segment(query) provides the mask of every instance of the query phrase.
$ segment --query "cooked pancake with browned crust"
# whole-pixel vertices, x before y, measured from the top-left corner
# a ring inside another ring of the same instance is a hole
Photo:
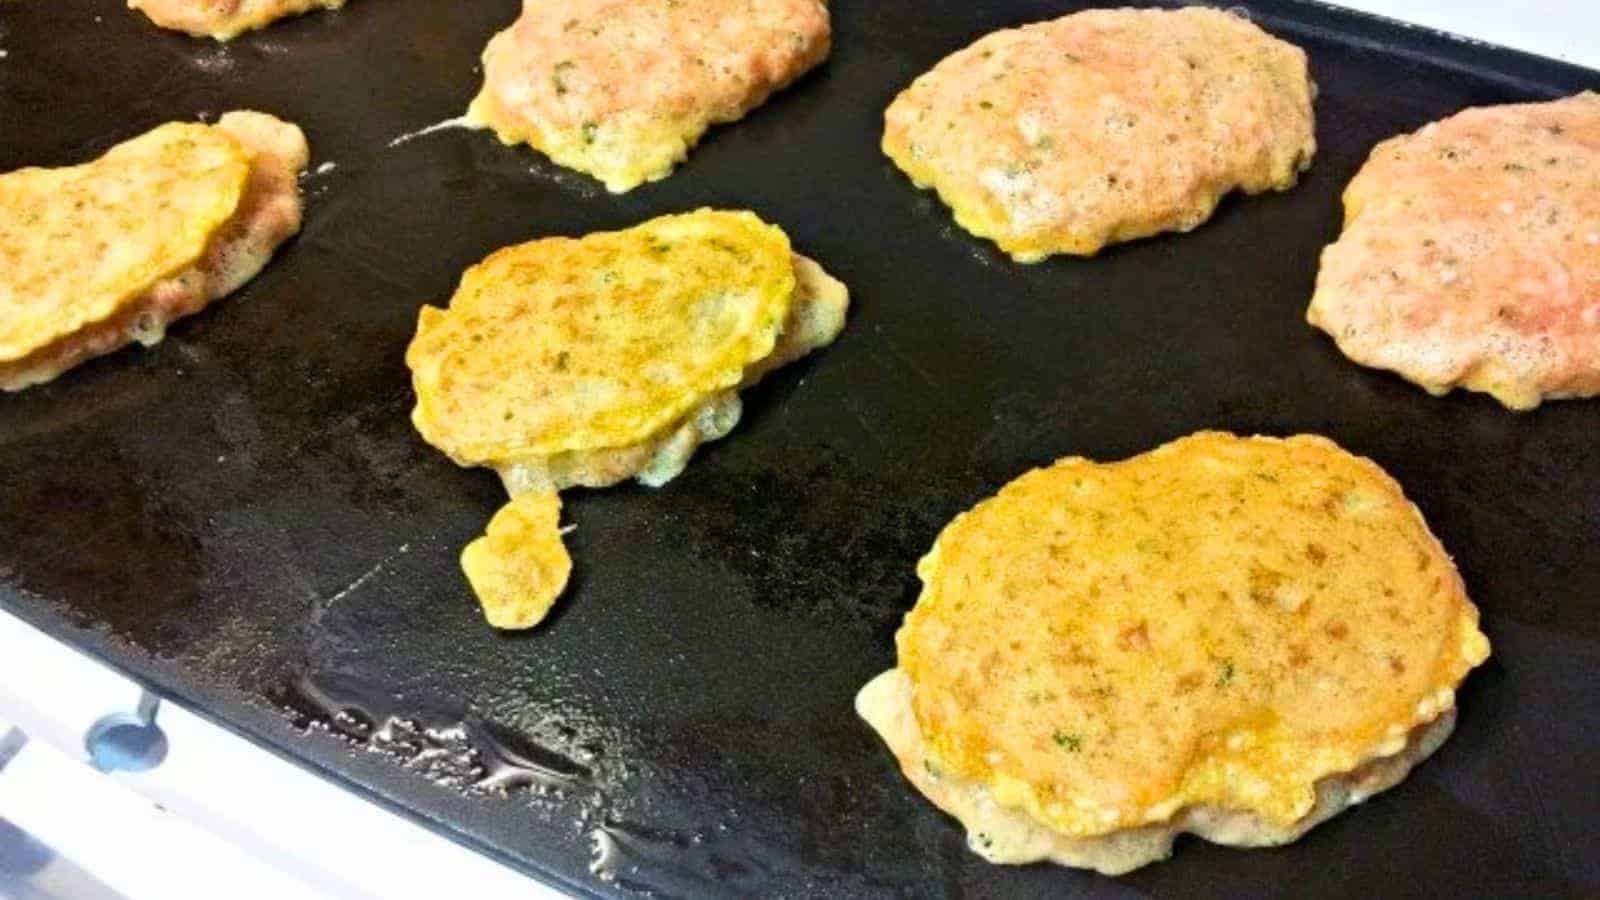
[[[1202,432],[1122,462],[1102,464],[1076,457],[1030,472],[951,522],[917,568],[925,589],[896,637],[900,664],[861,691],[857,710],[884,739],[911,783],[967,827],[971,848],[995,863],[1047,861],[1119,874],[1168,856],[1175,835],[1188,831],[1219,843],[1255,846],[1287,843],[1333,814],[1395,784],[1445,740],[1454,722],[1454,691],[1470,669],[1486,660],[1490,649],[1455,567],[1399,486],[1377,466],[1320,437],[1264,438]]]
[[[1307,321],[1331,335],[1345,355],[1362,365],[1391,370],[1438,396],[1458,387],[1489,394],[1511,409],[1531,409],[1546,399],[1586,397],[1600,393],[1600,94],[1589,92],[1557,101],[1470,109],[1379,145],[1345,191],[1345,231],[1325,250]]]
[[[302,14],[317,9],[339,9],[346,0],[128,0],[128,8],[140,10],[155,24],[164,28],[181,31],[196,37],[210,37],[220,41],[228,41],[244,32],[261,28],[281,18]]]
[[[168,324],[237,289],[261,270],[279,244],[300,230],[301,205],[296,176],[308,162],[308,147],[300,128],[259,112],[230,112],[213,125],[174,122],[118,145],[90,164],[54,169],[28,168],[0,175],[0,390],[14,391],[52,380],[74,365],[137,341],[149,347],[162,339]]]
[[[631,477],[657,487],[679,474],[699,444],[727,435],[742,414],[738,391],[770,371],[832,341],[844,326],[849,292],[815,263],[794,252],[785,233],[750,213],[705,210],[661,217],[626,230],[569,238],[547,238],[500,250],[466,272],[447,310],[424,306],[406,358],[418,399],[412,420],[424,438],[460,464],[494,467],[511,495],[549,495],[571,486],[603,487]],[[543,530],[548,539],[556,524],[553,514]]]
[[[1221,197],[1236,188],[1253,193],[1291,188],[1314,155],[1313,85],[1303,50],[1273,37],[1235,13],[1195,7],[1176,10],[1093,10],[990,34],[939,62],[896,98],[886,112],[882,149],[919,187],[933,188],[953,211],[958,224],[1024,263],[1054,254],[1093,255],[1106,245],[1169,231],[1189,231],[1209,218]]]
[[[613,193],[666,177],[711,125],[735,121],[826,58],[830,44],[830,19],[823,0],[569,0],[559,3],[526,3],[517,22],[491,39],[483,55],[484,86],[466,114],[471,125],[491,128],[505,144],[528,143],[558,164],[595,176]]]

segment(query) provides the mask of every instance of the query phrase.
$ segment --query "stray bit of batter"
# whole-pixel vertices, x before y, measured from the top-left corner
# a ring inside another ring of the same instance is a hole
[[[492,517],[485,535],[471,542],[461,554],[460,564],[482,606],[488,624],[501,629],[527,629],[542,621],[566,586],[573,565],[561,538],[559,523],[561,500],[556,492],[522,494],[512,499]]]

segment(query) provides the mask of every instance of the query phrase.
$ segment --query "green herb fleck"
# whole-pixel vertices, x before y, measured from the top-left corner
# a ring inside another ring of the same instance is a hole
[[[554,368],[558,371],[566,372],[568,368],[570,359],[570,353],[564,350],[559,352],[555,360]]]
[[[942,776],[938,768],[936,767],[931,759],[925,757],[924,762],[925,769],[928,775],[933,778],[938,778]]]
[[[987,100],[983,100],[979,102],[979,107],[986,110],[994,108],[992,102]]]
[[[1050,135],[1044,135],[1034,142],[1035,149],[1042,151],[1050,151],[1055,145],[1054,137]]]
[[[710,246],[720,251],[728,254],[742,261],[748,259],[749,253],[744,247],[722,238],[711,238],[706,243]]]
[[[568,86],[565,77],[575,65],[572,61],[567,60],[556,63],[553,68],[551,79],[556,95],[565,95],[568,91]]]
[[[1066,751],[1075,753],[1080,751],[1082,747],[1082,740],[1081,736],[1074,734],[1070,734],[1060,731],[1056,731],[1052,736],[1055,743]]]
[[[595,142],[598,126],[593,122],[584,122],[581,128],[583,140],[586,145],[591,145]]]
[[[1229,685],[1234,679],[1236,672],[1235,665],[1230,657],[1221,661],[1219,674],[1216,683],[1216,687],[1223,687]]]

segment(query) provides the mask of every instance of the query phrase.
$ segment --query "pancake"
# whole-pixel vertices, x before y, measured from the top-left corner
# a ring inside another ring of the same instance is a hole
[[[267,262],[277,246],[300,229],[301,203],[296,178],[309,157],[305,139],[298,127],[258,112],[231,112],[214,124],[170,123],[116,146],[92,163],[57,169],[28,168],[0,175],[0,389],[17,390],[48,381],[85,360],[138,341],[148,346],[160,342],[170,321],[195,312],[250,280]]]
[[[1291,188],[1315,152],[1312,84],[1304,51],[1265,33],[1239,15],[1201,7],[1174,10],[1091,10],[988,35],[939,62],[893,101],[885,115],[882,149],[919,187],[935,189],[962,228],[995,243],[1019,262],[1035,262],[1053,254],[1093,255],[1106,245],[1169,231],[1189,231],[1209,218],[1223,195],[1238,188],[1250,193]]]
[[[1345,227],[1338,240],[1325,249],[1307,320],[1333,337],[1342,353],[1359,364],[1393,371],[1438,396],[1458,388],[1487,393],[1511,409],[1530,410],[1546,399],[1586,397],[1600,393],[1600,94],[1589,92],[1557,101],[1470,109],[1379,145],[1344,193]]]
[[[712,124],[735,121],[825,58],[831,45],[828,7],[820,0],[573,0],[563,3],[526,3],[517,22],[491,39],[483,55],[484,86],[466,113],[469,124],[492,129],[505,144],[526,143],[559,164],[594,176],[617,194],[668,175]]]
[[[1168,856],[1175,835],[1188,831],[1219,843],[1254,846],[1289,843],[1318,822],[1397,783],[1450,734],[1456,685],[1490,653],[1476,612],[1449,557],[1395,482],[1374,464],[1313,435],[1279,439],[1202,432],[1117,464],[1069,458],[1026,474],[949,524],[917,567],[925,589],[897,635],[899,666],[869,684],[856,700],[859,713],[879,732],[914,785],[967,827],[971,847],[994,863],[1047,861],[1118,874]]]
[[[786,234],[749,213],[703,209],[692,213],[664,216],[622,231],[542,239],[498,251],[466,272],[447,310],[424,306],[407,357],[417,398],[412,420],[422,437],[461,465],[493,467],[512,496],[550,494],[572,486],[603,487],[631,477],[656,488],[679,474],[699,444],[728,434],[742,415],[738,392],[770,371],[834,340],[844,324],[849,292],[815,263],[793,252]]]
[[[181,31],[196,37],[211,37],[220,41],[227,41],[244,32],[261,28],[281,18],[302,14],[317,9],[339,9],[346,0],[128,0],[128,7],[142,11],[154,24],[164,28]]]
[[[629,445],[644,440],[684,414],[707,395],[737,385],[748,365],[770,354],[794,294],[795,276],[787,237],[752,214],[709,211],[664,217],[633,228],[579,238],[548,238],[500,250],[466,271],[447,311],[424,306],[409,357],[415,375],[418,399],[414,422],[427,439],[464,465]]]

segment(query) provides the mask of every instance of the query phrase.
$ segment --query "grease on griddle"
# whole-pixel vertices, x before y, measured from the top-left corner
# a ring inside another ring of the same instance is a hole
[[[576,756],[596,756],[596,747],[581,747],[574,755],[541,745],[473,715],[439,710],[373,709],[372,689],[336,674],[302,675],[276,689],[274,696],[296,728],[309,732],[324,732],[355,746],[390,758],[443,786],[471,791],[528,792],[536,796],[560,796],[569,791],[593,789],[594,769]]]
[[[630,763],[605,764],[603,747],[560,721],[549,722],[550,740],[541,740],[474,715],[424,703],[406,711],[371,699],[386,690],[345,672],[311,672],[282,683],[270,693],[294,727],[309,734],[325,734],[358,749],[379,754],[447,789],[505,797],[519,796],[577,807],[572,826],[591,846],[590,871],[603,882],[649,897],[694,897],[737,896],[758,890],[770,873],[760,862],[759,846],[738,836],[739,811],[730,809],[708,827],[662,828],[623,813],[614,798],[631,794],[622,781],[637,772]]]

